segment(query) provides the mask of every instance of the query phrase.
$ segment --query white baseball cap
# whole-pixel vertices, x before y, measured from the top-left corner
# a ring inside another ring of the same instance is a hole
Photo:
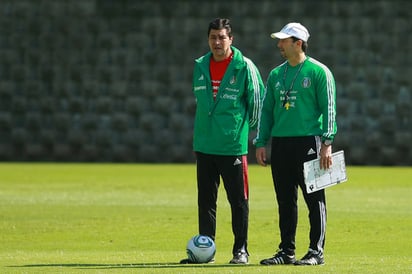
[[[271,34],[271,38],[285,39],[291,37],[295,37],[304,41],[306,43],[309,38],[309,33],[307,29],[302,25],[300,23],[292,22],[293,23],[289,23],[282,28],[280,32],[273,33]]]

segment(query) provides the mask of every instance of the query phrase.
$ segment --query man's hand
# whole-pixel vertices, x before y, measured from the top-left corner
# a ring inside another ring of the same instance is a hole
[[[262,165],[260,166],[264,166],[268,165],[266,163],[267,158],[266,160],[266,148],[264,147],[258,147],[260,148],[256,148],[256,157],[258,164]]]
[[[326,145],[322,143],[320,151],[320,168],[325,170],[330,168],[332,164],[332,145]]]

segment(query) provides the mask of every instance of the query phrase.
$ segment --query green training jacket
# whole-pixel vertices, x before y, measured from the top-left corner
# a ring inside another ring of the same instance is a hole
[[[246,57],[236,48],[232,46],[233,58],[229,64],[220,85],[217,95],[216,100],[213,99],[212,86],[209,67],[212,54],[211,52],[195,60],[192,89],[196,99],[196,110],[194,126],[193,145],[193,151],[209,154],[222,155],[245,155],[248,151],[248,138],[250,129],[256,128],[263,94],[264,86],[261,76],[257,68],[251,60]]]
[[[288,137],[311,136],[319,136],[324,140],[333,140],[337,131],[336,116],[336,90],[334,78],[330,70],[324,65],[311,57],[307,57],[300,70],[299,65],[291,67],[287,61],[272,70],[269,75],[267,82],[266,89],[262,105],[262,110],[257,133],[257,137],[254,141],[255,147],[262,147],[268,144],[270,137]]]

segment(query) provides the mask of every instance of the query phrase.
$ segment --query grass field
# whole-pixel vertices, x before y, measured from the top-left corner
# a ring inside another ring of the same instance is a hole
[[[295,266],[259,266],[259,260],[271,256],[276,250],[279,238],[277,226],[277,211],[269,168],[250,165],[250,213],[249,246],[251,264],[244,266],[234,266],[227,264],[231,256],[232,238],[229,207],[222,187],[220,191],[218,211],[216,264],[206,265],[179,265],[178,261],[185,256],[185,246],[188,239],[197,232],[197,219],[195,173],[195,164],[178,165],[110,164],[62,164],[0,163],[0,273],[412,273],[412,167],[347,167],[349,182],[327,189],[328,224],[324,266],[299,267]],[[308,244],[308,229],[307,212],[300,194],[299,222],[297,236],[297,257],[303,256]]]

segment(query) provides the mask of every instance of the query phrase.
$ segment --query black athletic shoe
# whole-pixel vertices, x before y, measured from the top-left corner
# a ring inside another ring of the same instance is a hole
[[[196,263],[187,258],[183,259],[180,261],[180,264],[194,264]]]
[[[248,254],[245,252],[240,252],[236,254],[235,254],[233,258],[231,259],[229,263],[232,264],[248,264],[249,260],[248,259]]]
[[[286,254],[283,250],[279,250],[273,257],[266,259],[261,260],[260,264],[265,265],[275,265],[290,264],[294,264],[296,260],[294,255],[290,255]]]
[[[180,262],[180,264],[201,264],[196,262],[195,262],[189,259],[190,258],[184,258],[186,259],[182,259]],[[208,262],[206,263],[214,263],[215,261],[215,259],[213,258]]]
[[[302,257],[302,259],[296,261],[295,264],[296,265],[323,265],[324,263],[324,257],[322,252],[311,249],[310,248],[306,255]]]

